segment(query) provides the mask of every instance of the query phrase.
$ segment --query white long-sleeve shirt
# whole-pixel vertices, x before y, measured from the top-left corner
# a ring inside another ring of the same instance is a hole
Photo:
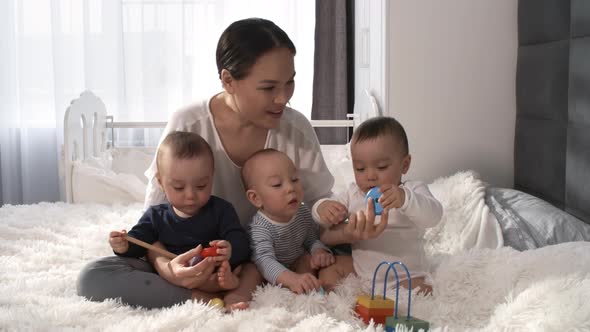
[[[322,155],[318,139],[309,121],[299,112],[288,107],[284,111],[278,127],[268,131],[264,148],[273,148],[288,155],[298,169],[304,190],[304,196],[310,207],[319,198],[329,197],[334,183],[334,179],[327,167]],[[243,226],[249,224],[257,209],[250,204],[246,197],[244,188],[241,179],[241,167],[237,166],[228,156],[217,132],[210,110],[210,98],[181,109],[172,114],[160,139],[160,144],[167,134],[173,131],[183,131],[194,132],[202,136],[210,145],[214,155],[215,165],[212,194],[222,198],[232,203]],[[157,168],[155,157],[145,174],[148,179],[145,201],[145,208],[153,205],[165,203],[166,199],[155,178]]]
[[[407,181],[401,186],[405,193],[405,201],[402,207],[390,210],[388,224],[386,228],[380,236],[374,239],[364,240],[352,244],[352,254],[354,269],[357,274],[362,277],[372,279],[375,268],[383,261],[402,261],[408,268],[412,277],[424,276],[428,275],[428,265],[426,261],[424,247],[424,237],[425,229],[436,226],[441,219],[443,211],[441,203],[430,193],[428,188],[424,183],[417,181]],[[355,182],[351,183],[346,191],[330,198],[340,202],[348,208],[349,213],[353,213],[359,210],[366,210],[365,196]],[[317,201],[313,208],[313,216],[315,220],[320,220],[316,209],[325,199]],[[376,281],[383,281],[386,268],[382,267]],[[406,279],[405,271],[397,267],[400,280]],[[376,223],[380,223],[380,216],[376,216]],[[392,279],[394,274],[392,270],[389,274]]]

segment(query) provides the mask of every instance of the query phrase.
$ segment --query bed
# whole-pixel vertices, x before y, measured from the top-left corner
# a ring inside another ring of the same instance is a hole
[[[258,287],[250,310],[227,315],[202,303],[189,302],[169,308],[148,310],[126,306],[114,300],[100,303],[88,301],[76,295],[75,284],[78,272],[89,260],[112,254],[107,242],[108,230],[132,227],[141,214],[142,204],[42,203],[31,205],[0,207],[0,265],[0,330],[108,330],[143,331],[147,330],[270,331],[382,331],[382,325],[366,325],[352,313],[357,294],[370,292],[370,281],[349,277],[333,292],[326,295],[317,294],[295,295],[284,289],[272,286]],[[587,299],[590,295],[590,242],[568,242],[520,251],[508,246],[497,248],[475,248],[476,244],[468,235],[481,225],[487,205],[482,203],[488,197],[486,184],[473,172],[467,171],[439,179],[429,185],[446,209],[441,224],[427,233],[427,252],[432,264],[434,295],[429,297],[412,295],[412,315],[430,321],[434,331],[560,330],[564,328],[581,331],[590,329],[590,306]],[[407,291],[401,289],[400,312],[405,311]],[[387,294],[394,294],[390,287]]]
[[[589,35],[590,7],[582,1],[519,1],[519,48],[517,78],[517,119],[515,149],[515,188],[492,187],[470,169],[443,176],[429,184],[430,191],[444,204],[442,223],[427,232],[426,245],[435,293],[431,296],[412,295],[412,315],[430,322],[433,331],[527,331],[590,330],[590,225],[590,191],[587,180],[590,176],[589,97],[587,90],[590,74],[586,64],[590,51]],[[266,286],[257,288],[250,310],[225,314],[200,302],[188,302],[171,308],[148,310],[126,306],[114,300],[97,303],[76,296],[75,283],[78,272],[89,260],[112,254],[107,242],[108,230],[132,227],[141,214],[145,180],[142,174],[154,153],[153,147],[119,147],[113,133],[117,128],[147,124],[118,123],[109,118],[99,98],[87,91],[71,105],[65,119],[64,155],[67,202],[1,207],[0,215],[0,330],[108,330],[311,331],[384,331],[382,324],[365,325],[353,312],[357,294],[370,292],[371,281],[349,276],[333,293],[296,295],[278,287]],[[352,178],[347,145],[321,146],[326,160],[340,187]],[[401,289],[399,311],[405,313],[408,293]],[[333,125],[355,126],[354,119]]]
[[[133,129],[143,130],[156,129],[157,138],[165,126],[166,122],[117,122],[109,115],[103,102],[92,91],[85,91],[71,103],[64,116],[64,158],[63,163],[66,201],[70,203],[130,203],[143,201],[147,180],[143,173],[151,163],[156,150],[155,144],[146,146],[130,146],[117,139],[118,130]],[[337,179],[349,179],[352,174],[350,163],[348,144],[327,144],[320,147],[330,168]],[[311,120],[313,127],[331,127],[353,129],[361,116],[350,114],[348,120]],[[378,105],[363,111],[362,118],[372,117],[379,114]],[[337,181],[335,190],[344,189],[345,183]]]

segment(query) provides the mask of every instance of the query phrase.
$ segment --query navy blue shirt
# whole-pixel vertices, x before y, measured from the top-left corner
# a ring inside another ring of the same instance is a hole
[[[231,243],[232,249],[230,261],[232,268],[250,260],[250,253],[249,236],[241,225],[234,207],[228,202],[216,196],[211,196],[209,200],[199,211],[196,215],[188,218],[183,218],[177,215],[170,204],[154,205],[146,211],[135,226],[127,233],[130,236],[151,244],[159,240],[168,251],[178,255],[194,248],[200,244],[204,247],[208,247],[211,240],[226,240]],[[119,255],[129,257],[141,257],[146,255],[147,249],[130,242],[128,252]]]

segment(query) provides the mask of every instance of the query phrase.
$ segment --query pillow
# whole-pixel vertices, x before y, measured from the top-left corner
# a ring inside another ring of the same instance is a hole
[[[144,174],[153,160],[157,147],[128,147],[126,148],[116,148],[109,150],[112,161],[112,167],[109,167],[116,173],[120,173],[133,174],[144,183],[147,185],[147,179]]]
[[[503,230],[505,244],[520,250],[532,249],[565,242],[578,241],[590,241],[590,226],[579,219],[541,199],[518,190],[488,187],[488,196],[487,203],[496,216]]]
[[[72,191],[74,203],[97,203],[108,204],[119,203],[123,204],[139,202],[143,202],[145,193],[146,185],[133,174],[117,173],[105,166],[105,162],[95,158],[84,161],[78,161],[73,164],[72,175]]]
[[[350,183],[354,181],[354,176],[350,152],[349,144],[344,145],[321,145],[322,154],[329,170],[334,177],[335,181],[332,191],[335,193],[340,193],[345,191]]]
[[[108,204],[117,203],[143,202],[147,180],[144,173],[152,162],[156,151],[156,147],[134,147],[132,148],[116,148],[105,152],[101,158],[89,158],[83,162],[74,162],[72,179],[74,202],[79,203],[91,202]],[[336,180],[332,192],[339,193],[345,191],[349,183],[354,181],[349,145],[322,145],[321,148],[323,156],[328,168]]]

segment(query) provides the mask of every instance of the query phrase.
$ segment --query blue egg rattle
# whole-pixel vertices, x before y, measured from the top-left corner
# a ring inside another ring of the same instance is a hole
[[[383,210],[382,206],[378,201],[382,194],[383,193],[379,192],[379,187],[372,187],[367,193],[365,197],[365,202],[367,202],[369,198],[372,198],[373,200],[374,205],[375,215],[381,215]]]

